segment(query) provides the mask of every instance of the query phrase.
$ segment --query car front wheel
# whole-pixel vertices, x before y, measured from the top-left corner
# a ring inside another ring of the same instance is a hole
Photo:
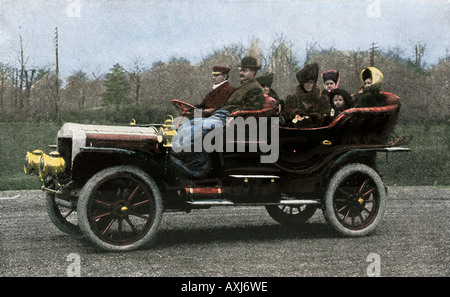
[[[77,208],[80,228],[89,240],[101,249],[109,251],[127,251],[137,249],[155,242],[157,231],[163,212],[163,205],[160,192],[153,178],[137,167],[129,166],[118,166],[105,169],[94,175],[86,184],[80,193]]]

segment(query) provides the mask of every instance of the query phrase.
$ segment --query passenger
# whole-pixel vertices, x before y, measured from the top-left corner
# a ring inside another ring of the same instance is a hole
[[[203,178],[207,176],[211,168],[211,162],[209,154],[202,146],[200,151],[195,151],[195,143],[202,143],[206,134],[216,128],[220,128],[226,125],[226,119],[233,111],[244,111],[261,110],[264,105],[265,99],[261,85],[256,81],[255,77],[257,72],[261,67],[256,58],[250,57],[244,57],[239,65],[240,69],[240,77],[241,83],[239,87],[235,89],[228,99],[227,103],[214,112],[211,117],[200,119],[194,119],[184,124],[178,129],[177,133],[172,142],[172,150],[170,154],[170,160],[175,166],[176,176],[180,175],[186,178]]]
[[[354,108],[369,107],[386,106],[386,96],[380,93],[381,83],[383,79],[383,75],[380,70],[374,67],[367,67],[360,72],[360,78],[362,86],[358,94],[354,96],[353,105]]]
[[[321,76],[323,80],[323,88],[324,86],[323,92],[324,94],[329,95],[329,94],[332,90],[337,89],[339,88],[340,76],[339,71],[338,71],[334,69],[330,69],[323,72],[322,72]]]
[[[256,78],[256,80],[263,88],[264,95],[267,95],[273,98],[278,101],[279,101],[279,97],[275,90],[273,89],[272,88],[274,74],[270,72]]]
[[[352,99],[350,94],[344,90],[342,89],[335,89],[330,92],[330,95],[329,95],[331,99],[330,104],[331,102],[331,112],[330,114],[331,120],[338,116],[341,113],[352,106]]]
[[[272,87],[274,73],[267,73],[263,75],[256,78],[256,81],[262,86],[263,90],[263,94],[266,99],[264,104],[263,109],[270,108],[271,108],[276,112],[274,113],[278,112],[279,101],[279,97],[275,90]]]
[[[201,103],[196,106],[196,108],[205,110],[209,112],[213,112],[226,103],[231,93],[233,92],[234,88],[229,84],[228,80],[230,68],[222,66],[214,66],[212,72],[213,90],[208,93]]]
[[[308,65],[297,73],[296,77],[299,83],[296,89],[296,93],[287,97],[283,116],[288,126],[306,128],[322,126],[324,124],[325,118],[330,112],[330,103],[328,97],[322,93],[321,88],[317,85],[318,73],[318,65],[314,63]]]
[[[219,109],[225,110],[230,113],[237,110],[257,110],[262,108],[265,99],[263,95],[263,91],[261,85],[256,81],[255,77],[257,72],[261,67],[256,58],[252,57],[244,57],[239,65],[240,81],[240,86],[236,88],[230,96],[226,104]]]

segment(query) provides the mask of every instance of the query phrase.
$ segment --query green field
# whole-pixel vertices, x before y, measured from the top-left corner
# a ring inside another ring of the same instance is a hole
[[[407,125],[398,125],[395,131],[397,135],[409,134],[413,137],[408,146],[413,151],[405,153],[390,153],[387,160],[384,153],[378,155],[378,168],[388,186],[393,185],[405,186],[412,185],[429,185],[450,186],[449,142],[449,126],[445,124],[424,125],[420,124],[409,124]],[[37,189],[41,186],[37,177],[24,174],[23,170],[24,158],[28,150],[39,149],[49,152],[48,145],[55,144],[56,134],[62,123],[57,121],[40,121],[38,122],[6,122],[0,124],[0,191],[24,189]]]

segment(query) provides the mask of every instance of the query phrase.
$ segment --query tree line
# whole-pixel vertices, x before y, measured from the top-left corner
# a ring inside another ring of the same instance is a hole
[[[246,55],[255,56],[263,63],[261,74],[268,71],[275,73],[273,87],[282,99],[293,93],[297,84],[295,73],[305,65],[314,62],[318,63],[320,72],[331,68],[339,70],[341,77],[340,87],[351,93],[356,93],[360,87],[359,74],[364,67],[374,66],[380,69],[384,75],[382,90],[397,94],[402,99],[402,108],[400,120],[406,122],[447,122],[449,117],[448,73],[450,73],[450,60],[447,56],[431,68],[425,68],[423,57],[426,47],[420,44],[416,45],[416,59],[404,59],[399,48],[381,52],[374,45],[366,51],[340,51],[333,48],[323,49],[317,44],[310,44],[306,52],[306,59],[300,63],[291,50],[293,46],[283,37],[273,42],[273,46],[265,54],[256,40],[247,48],[239,44],[225,47],[214,51],[199,63],[192,65],[188,60],[181,58],[173,58],[166,62],[157,62],[146,69],[138,60],[129,70],[118,64],[113,65],[108,73],[93,78],[83,71],[75,71],[62,83],[56,72],[44,67],[40,69],[27,69],[22,58],[21,67],[13,67],[0,63],[0,121],[21,121],[31,119],[59,118],[63,114],[81,110],[100,111],[104,109],[110,109],[116,112],[127,106],[132,106],[165,111],[171,108],[170,99],[178,99],[194,104],[199,103],[211,89],[211,68],[215,65],[223,65],[231,68],[229,82],[236,87],[239,83],[238,63]],[[318,84],[323,83],[319,77]]]

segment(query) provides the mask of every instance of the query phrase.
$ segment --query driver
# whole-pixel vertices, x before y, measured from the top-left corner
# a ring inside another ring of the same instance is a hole
[[[228,99],[227,103],[213,113],[211,117],[200,119],[194,119],[184,124],[178,129],[177,134],[172,140],[172,151],[170,155],[170,159],[175,166],[178,175],[199,178],[206,177],[210,169],[210,161],[209,154],[203,149],[199,152],[195,151],[194,144],[202,141],[205,135],[217,127],[222,127],[226,125],[226,119],[233,111],[248,111],[248,116],[253,111],[258,111],[264,108],[265,98],[261,85],[256,81],[255,77],[257,72],[261,67],[256,58],[252,57],[244,57],[239,66],[240,79],[241,83],[239,87],[235,89]],[[196,137],[201,139],[195,139]]]
[[[196,106],[196,108],[206,110],[204,111],[213,112],[226,103],[231,93],[233,92],[234,88],[229,84],[228,80],[230,68],[222,66],[214,66],[212,70],[212,80],[214,84],[213,86],[213,90],[208,93],[201,103]]]

